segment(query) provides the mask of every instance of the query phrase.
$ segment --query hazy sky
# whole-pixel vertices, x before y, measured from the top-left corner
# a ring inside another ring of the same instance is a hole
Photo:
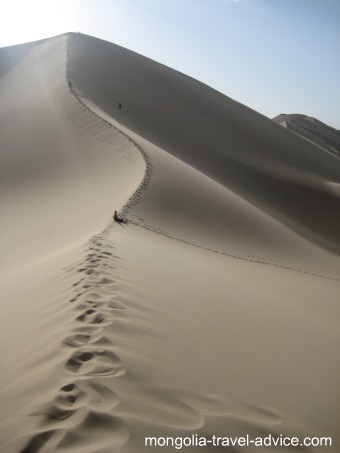
[[[0,0],[0,47],[39,39],[70,31],[78,31],[115,43],[144,55],[193,77],[269,117],[273,117],[281,113],[301,113],[313,116],[340,130],[340,0],[11,0]]]

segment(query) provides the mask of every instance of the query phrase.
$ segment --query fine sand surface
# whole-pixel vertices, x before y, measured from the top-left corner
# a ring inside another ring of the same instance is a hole
[[[315,118],[300,114],[282,114],[272,119],[282,126],[319,145],[339,156],[340,156],[340,131],[325,124]]]
[[[281,450],[313,452],[340,451],[339,343],[340,159],[334,154],[193,79],[118,46],[79,34],[67,34],[43,41],[0,49],[1,263],[1,373],[0,450],[6,453],[121,453],[176,451],[279,451],[275,448],[213,447],[144,447],[145,436],[264,436],[332,436],[333,448],[303,447]],[[126,224],[112,221],[115,209],[127,220]]]

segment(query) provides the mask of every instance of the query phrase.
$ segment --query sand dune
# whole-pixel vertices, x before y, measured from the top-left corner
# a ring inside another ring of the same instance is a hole
[[[274,118],[273,121],[309,140],[321,146],[339,156],[340,154],[340,131],[337,130],[329,126],[314,118],[299,114],[281,114]]]
[[[2,242],[1,285],[3,308],[1,331],[1,394],[0,443],[7,453],[68,452],[72,453],[174,451],[174,447],[145,447],[145,436],[272,436],[332,436],[334,448],[300,447],[299,451],[337,451],[339,415],[338,359],[339,331],[339,160],[337,156],[191,78],[120,47],[84,35],[71,33],[39,42],[0,49],[1,143]],[[116,209],[127,223],[113,222],[112,215]],[[184,447],[183,451],[197,451],[197,447]],[[228,451],[242,451],[243,447],[232,447]],[[215,451],[217,447],[207,446],[202,450]]]
[[[76,83],[78,94],[83,94],[117,121],[144,138],[187,163],[270,214],[308,238],[325,246],[330,241],[330,248],[339,247],[339,221],[338,199],[329,188],[327,183],[339,183],[339,160],[325,151],[284,130],[263,116],[186,76],[119,47],[91,38],[74,35],[70,42],[70,53],[74,64],[70,63],[69,76]],[[313,201],[314,210],[304,209],[305,205]],[[328,223],[322,220],[325,215],[333,217]],[[122,111],[116,108],[118,101],[123,105]]]

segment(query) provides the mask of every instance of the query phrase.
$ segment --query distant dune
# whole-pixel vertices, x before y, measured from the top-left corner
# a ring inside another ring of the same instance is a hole
[[[339,156],[340,156],[340,131],[325,124],[314,118],[299,114],[282,114],[272,119],[279,124],[307,139],[328,150]]]
[[[121,47],[77,32],[41,41],[0,49],[0,108],[1,272],[2,319],[1,330],[1,387],[0,446],[5,453],[123,453],[175,451],[175,447],[147,446],[144,437],[178,438],[195,435],[209,440],[214,436],[289,436],[332,437],[333,448],[303,446],[298,450],[314,452],[335,451],[339,443],[339,341],[340,161],[338,157],[338,131],[302,115],[281,115],[273,121],[185,75]],[[212,452],[217,449],[209,443],[201,451]],[[193,445],[182,451],[198,451]],[[122,221],[113,220],[115,210]],[[240,445],[228,451],[242,451]],[[246,451],[260,451],[251,445]]]

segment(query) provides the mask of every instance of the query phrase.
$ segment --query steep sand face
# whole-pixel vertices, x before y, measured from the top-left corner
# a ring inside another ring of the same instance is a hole
[[[328,152],[281,128],[263,116],[198,82],[186,76],[134,53],[99,40],[74,34],[70,40],[70,52],[74,64],[69,69],[70,78],[74,80],[79,94],[83,94],[116,120],[149,141],[182,160],[238,194],[314,242],[333,250],[339,250],[340,230],[339,199],[329,187],[329,183],[339,184],[340,161]],[[119,101],[123,105],[122,110],[116,108]]]
[[[274,118],[273,121],[309,140],[330,151],[339,157],[340,154],[340,131],[333,128],[312,117],[300,114],[281,114]]]
[[[335,212],[337,159],[234,101],[185,76],[111,44],[81,35],[70,34],[35,44],[6,49],[0,86],[2,99],[0,114],[5,126],[0,134],[5,218],[1,232],[4,255],[1,283],[2,306],[1,333],[1,394],[0,443],[6,453],[130,453],[151,451],[145,444],[145,436],[247,436],[332,436],[333,448],[300,447],[299,451],[329,452],[340,446],[338,390],[339,356],[339,259],[336,254]],[[113,210],[119,210],[128,223],[112,222]],[[151,449],[156,452],[175,450],[158,446]],[[303,224],[307,218],[314,222],[308,231]],[[209,445],[203,450],[215,453],[216,447]],[[233,452],[244,448],[230,447]]]
[[[244,260],[260,262],[331,277],[337,273],[338,257],[297,234],[256,206],[210,178],[146,140],[137,134],[118,123],[113,123],[118,125],[138,143],[150,156],[152,175],[148,183],[147,190],[138,204],[131,209],[129,204],[123,208],[130,222],[165,236],[213,251]],[[111,119],[105,112],[92,102],[83,98],[84,102],[96,113],[107,120]]]

